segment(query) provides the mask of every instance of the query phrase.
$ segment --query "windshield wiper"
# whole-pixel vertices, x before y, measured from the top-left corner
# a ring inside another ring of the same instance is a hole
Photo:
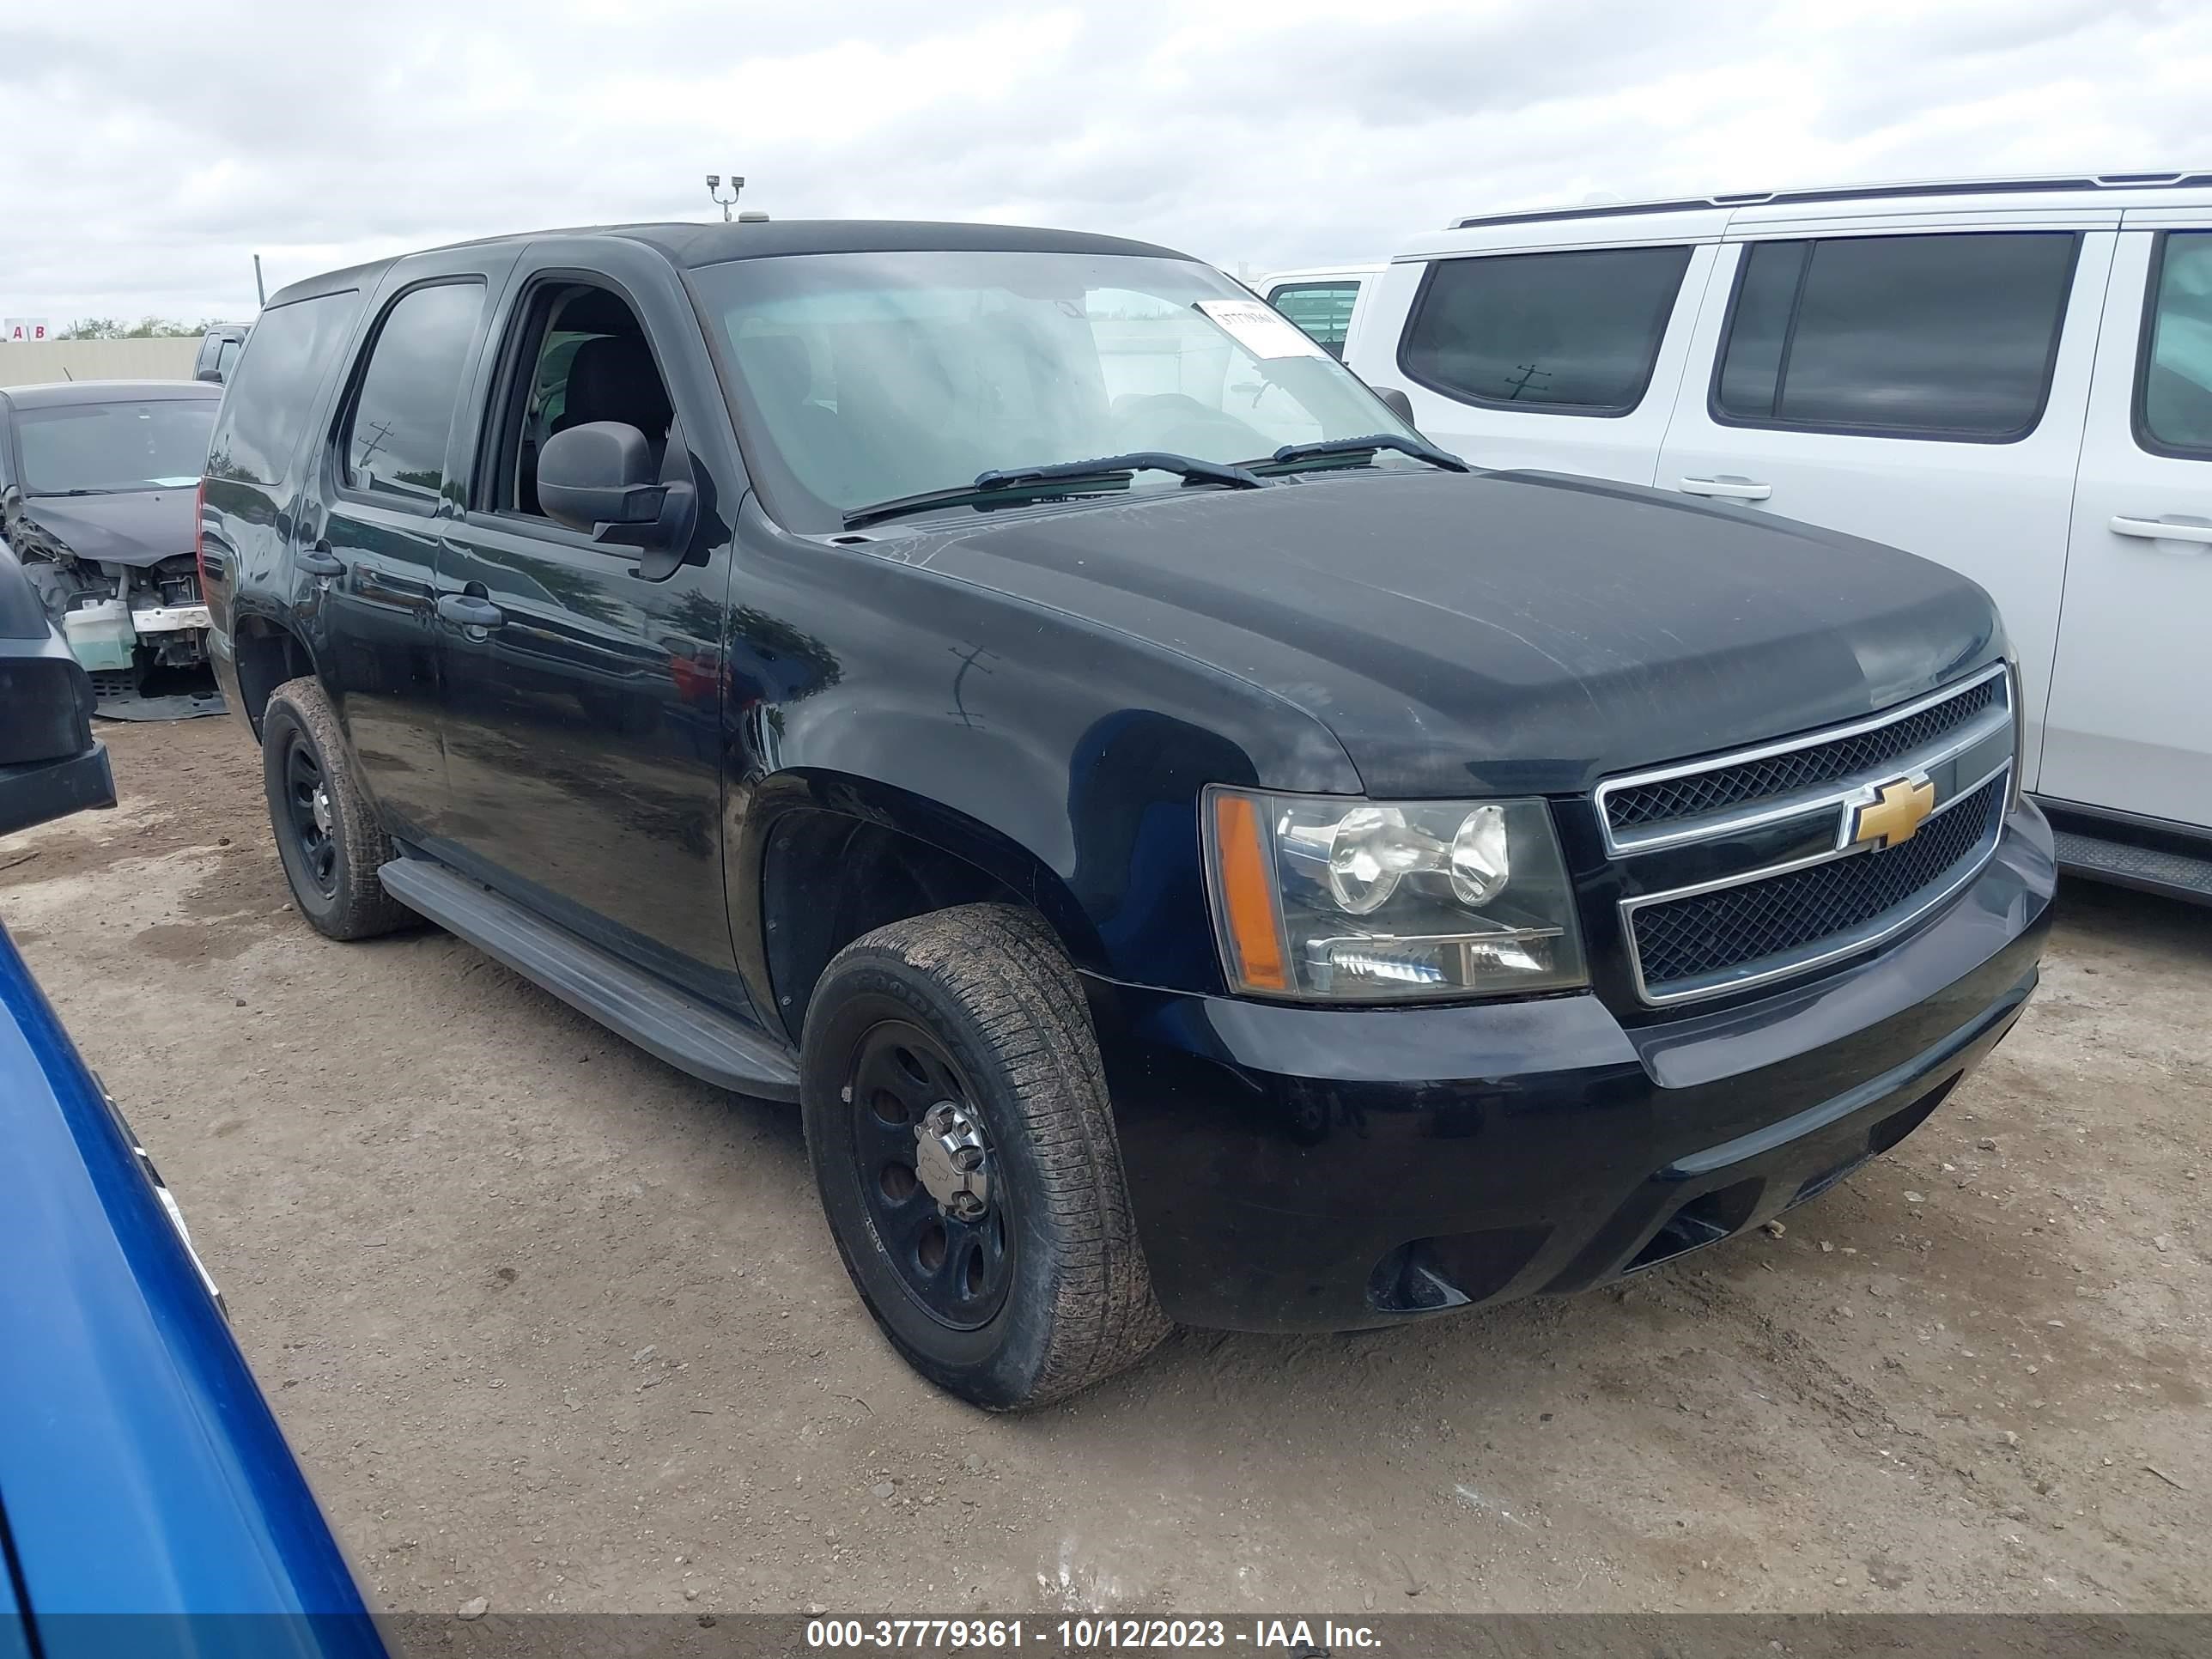
[[[1180,475],[1188,483],[1203,482],[1237,488],[1262,488],[1262,480],[1240,465],[1213,462],[1168,452],[1135,452],[1085,460],[983,472],[975,481],[978,489],[990,490],[1042,482],[1154,470]]]
[[[844,511],[841,522],[848,531],[899,516],[946,507],[972,505],[980,507],[1008,506],[1042,498],[1108,493],[1126,489],[1133,475],[1127,472],[1109,472],[1039,482],[1032,486],[958,486],[920,493]]]
[[[1464,473],[1472,470],[1466,461],[1419,439],[1386,434],[1376,434],[1356,437],[1285,445],[1275,451],[1270,459],[1242,463],[1246,468],[1292,468],[1307,462],[1346,457],[1346,465],[1364,464],[1356,458],[1370,457],[1378,450],[1387,449],[1401,453],[1449,471]]]
[[[1212,483],[1237,488],[1263,488],[1262,479],[1244,468],[1164,452],[1138,452],[1091,459],[984,471],[969,485],[925,492],[848,510],[841,516],[847,529],[941,507],[992,504],[1047,497],[1111,492],[1127,489],[1138,471],[1161,471],[1181,475],[1187,483]]]

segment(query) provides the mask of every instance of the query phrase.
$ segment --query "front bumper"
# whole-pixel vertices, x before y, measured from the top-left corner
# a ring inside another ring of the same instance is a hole
[[[60,759],[0,765],[0,836],[88,809],[112,808],[118,803],[111,764],[105,745],[95,742],[82,752]]]
[[[1378,1011],[1290,1006],[1095,984],[1093,999],[1132,1200],[1156,1291],[1170,1316],[1191,1325],[1249,1330],[1358,1329],[1453,1308],[1585,1289],[1750,1228],[1820,1191],[1910,1133],[2008,1030],[2034,987],[2056,878],[2050,828],[2033,806],[2022,806],[1979,878],[1937,917],[1855,965],[1742,1006],[1626,1027],[1591,994],[1510,1002]]]

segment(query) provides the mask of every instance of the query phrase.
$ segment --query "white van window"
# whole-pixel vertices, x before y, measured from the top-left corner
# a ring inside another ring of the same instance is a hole
[[[2153,307],[2137,398],[2139,440],[2151,451],[2186,459],[2212,459],[2212,232],[2169,233],[2163,240],[2153,272]]]
[[[1757,243],[1747,248],[1711,401],[1716,419],[1729,423],[1815,428],[1876,435],[1990,441],[2023,437],[2040,418],[2079,244],[2073,233],[2025,232],[1877,236]]]
[[[1543,412],[1613,416],[1632,413],[1644,395],[1690,256],[1687,246],[1450,258],[1434,264],[1418,296],[1401,347],[1399,367],[1415,381],[1458,401]]]
[[[1268,301],[1330,355],[1341,360],[1352,315],[1361,288],[1358,282],[1282,283],[1268,292]]]

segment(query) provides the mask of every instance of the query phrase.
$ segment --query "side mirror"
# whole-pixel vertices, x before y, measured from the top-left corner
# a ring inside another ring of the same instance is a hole
[[[673,557],[640,572],[654,580],[671,573],[688,547],[696,515],[696,491],[688,482],[659,482],[647,438],[636,427],[620,422],[596,421],[572,428],[550,437],[539,453],[537,487],[540,504],[550,518],[605,545],[635,547]]]
[[[1409,397],[1406,391],[1395,387],[1372,387],[1374,393],[1382,403],[1410,428],[1415,425],[1414,411]]]

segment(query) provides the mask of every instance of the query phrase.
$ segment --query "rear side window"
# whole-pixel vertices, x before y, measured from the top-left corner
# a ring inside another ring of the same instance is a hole
[[[2137,391],[2137,432],[2144,448],[2182,459],[2212,459],[2212,232],[2168,233],[2162,240],[2152,272],[2150,307]]]
[[[343,482],[350,489],[434,506],[444,483],[443,470],[457,400],[485,293],[480,282],[459,282],[421,287],[404,294],[389,307],[374,337],[342,433]]]
[[[1756,243],[1747,249],[1712,395],[1714,416],[1725,422],[1900,437],[1991,441],[2024,437],[2039,418],[2048,390],[2079,241],[2072,233],[2025,232],[1861,237]]]
[[[1609,249],[1448,259],[1435,264],[1417,298],[1400,353],[1400,368],[1419,383],[1462,402],[1548,412],[1613,416],[1632,412],[1644,395],[1691,253],[1687,246]]]
[[[1268,301],[1333,356],[1341,359],[1350,322],[1361,286],[1356,282],[1282,284],[1272,289]]]
[[[228,381],[208,459],[208,475],[273,488],[285,482],[289,462],[325,374],[354,325],[363,302],[358,290],[347,290],[285,304],[264,312]]]

